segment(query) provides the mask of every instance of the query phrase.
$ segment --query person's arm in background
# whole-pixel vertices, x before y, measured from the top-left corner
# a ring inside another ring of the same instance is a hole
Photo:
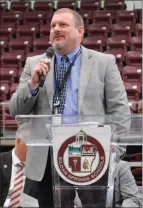
[[[120,165],[119,172],[117,177],[119,177],[120,190],[118,190],[122,193],[120,193],[123,200],[121,208],[122,207],[133,207],[131,208],[139,207],[137,208],[142,207],[142,198],[138,190],[138,188],[136,184],[135,180],[132,174],[130,167],[128,163],[124,161],[121,161],[117,164]]]
[[[130,114],[131,116],[130,110],[128,104],[127,95],[120,73],[118,69],[115,61],[115,57],[112,55],[110,55],[108,65],[106,70],[105,81],[105,101],[106,107],[107,123],[111,124],[109,123],[115,124],[116,130],[116,132],[119,136],[118,140],[119,139],[121,138],[119,137],[125,134],[128,134],[130,127],[131,119]],[[118,148],[118,152],[119,156],[123,155],[124,152],[125,154],[125,146],[120,147],[119,145]]]
[[[41,62],[33,68],[35,69],[31,69],[30,65],[30,61],[31,61],[33,57],[31,58],[27,58],[23,73],[22,74],[21,76],[19,85],[16,91],[12,96],[10,100],[10,111],[13,117],[14,117],[17,115],[24,115],[29,114],[33,111],[35,103],[37,98],[38,92],[38,88],[40,81],[40,75],[43,73],[45,76],[47,72],[45,71],[48,71],[48,66],[43,62],[38,61]],[[32,72],[30,71],[32,70]]]

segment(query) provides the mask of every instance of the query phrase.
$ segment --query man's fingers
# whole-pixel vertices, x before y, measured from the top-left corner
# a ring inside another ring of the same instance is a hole
[[[42,68],[39,66],[36,67],[34,72],[39,75],[41,75],[43,72]]]
[[[44,75],[46,75],[48,71],[48,67],[44,64],[40,64],[40,68],[42,69]]]
[[[47,63],[46,65],[43,61],[42,63],[41,61],[40,66],[44,67],[48,72],[48,68]]]
[[[47,65],[42,63],[38,65],[37,64],[34,71],[37,73],[41,75],[43,73],[45,76],[49,70],[48,69]]]
[[[44,63],[47,64],[48,62],[48,58],[44,58],[46,59],[42,59],[41,58],[40,63]]]

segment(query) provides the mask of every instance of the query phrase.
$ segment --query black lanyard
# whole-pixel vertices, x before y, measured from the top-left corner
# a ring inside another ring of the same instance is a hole
[[[69,75],[70,75],[72,67],[74,64],[77,58],[81,53],[81,47],[80,49],[74,58],[74,60],[70,64],[67,69],[67,70],[64,75],[64,77],[61,83],[61,85],[59,84],[58,79],[57,73],[59,73],[55,70],[57,70],[57,64],[55,64],[54,71],[55,85],[55,95],[59,96],[61,92],[64,87],[64,85],[68,79]]]

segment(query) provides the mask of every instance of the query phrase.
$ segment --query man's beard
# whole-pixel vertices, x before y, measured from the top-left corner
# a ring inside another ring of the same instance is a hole
[[[61,43],[57,43],[52,46],[55,52],[56,50],[57,52],[62,50],[65,46],[66,45]]]

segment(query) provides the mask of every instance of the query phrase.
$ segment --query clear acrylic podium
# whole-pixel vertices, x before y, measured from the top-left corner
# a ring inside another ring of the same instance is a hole
[[[114,179],[114,175],[115,167],[119,160],[124,156],[127,145],[141,145],[142,143],[141,116],[103,116],[91,116],[69,117],[45,115],[23,115],[15,117],[19,126],[23,124],[23,123],[28,122],[31,130],[26,142],[28,146],[28,150],[26,164],[26,177],[38,181],[42,180],[45,170],[48,155],[50,150],[51,161],[52,173],[52,178],[54,202],[54,208],[66,208],[71,207],[68,203],[67,199],[75,193],[76,197],[74,200],[74,207],[114,207],[115,200]],[[121,124],[123,119],[125,121],[125,125]]]

